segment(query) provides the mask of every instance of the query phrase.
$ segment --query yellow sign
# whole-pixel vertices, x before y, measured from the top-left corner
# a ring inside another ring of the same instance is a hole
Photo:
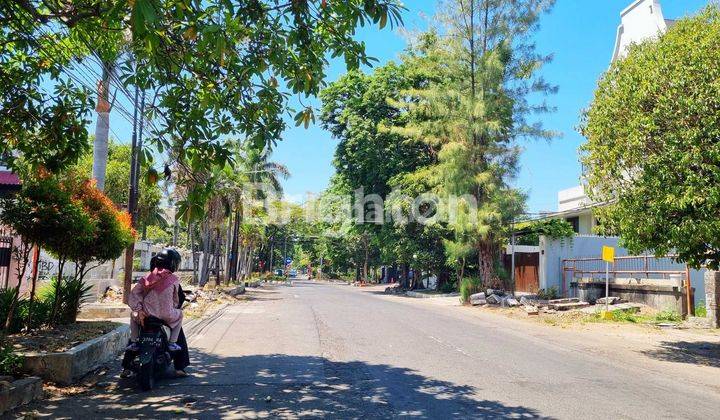
[[[607,262],[613,263],[614,261],[615,255],[615,251],[614,247],[607,246],[603,246],[602,249],[602,259]]]

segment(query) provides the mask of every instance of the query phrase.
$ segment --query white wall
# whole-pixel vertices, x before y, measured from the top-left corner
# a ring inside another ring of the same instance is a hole
[[[582,184],[574,187],[562,190],[558,192],[558,212],[572,210],[584,207],[591,203],[584,191]]]
[[[551,239],[544,236],[540,236],[540,258],[538,271],[539,275],[539,288],[546,289],[555,286],[560,291],[562,284],[562,260],[567,259],[588,257],[597,258],[601,256],[602,246],[615,246],[615,256],[628,256],[628,250],[618,246],[619,238],[615,237],[605,237],[589,235],[578,235],[564,240]],[[704,301],[704,269],[700,270],[690,270],[691,286],[695,288],[695,302]],[[674,270],[684,270],[685,264],[676,263],[667,268]],[[569,288],[570,279],[569,276],[566,280],[566,288]]]
[[[554,286],[560,291],[562,284],[562,260],[566,259],[588,257],[597,257],[601,255],[602,246],[611,246],[616,247],[616,255],[619,256],[627,255],[627,250],[617,247],[619,238],[615,237],[605,237],[586,235],[577,235],[577,236],[560,240],[548,238],[544,236],[540,236],[540,249],[539,284],[541,289],[547,289]],[[569,287],[569,278],[566,281],[566,288]]]
[[[612,59],[614,61],[625,56],[628,46],[634,43],[639,43],[645,40],[653,38],[665,32],[667,28],[667,23],[664,18],[659,0],[636,0],[621,12],[621,23],[618,27],[615,46]]]

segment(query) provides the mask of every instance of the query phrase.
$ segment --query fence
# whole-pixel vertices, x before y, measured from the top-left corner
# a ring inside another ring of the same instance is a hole
[[[625,278],[656,280],[670,280],[672,275],[677,280],[681,280],[682,284],[677,284],[678,288],[683,288],[687,306],[692,312],[693,304],[691,277],[689,266],[677,262],[674,254],[662,257],[657,257],[650,255],[642,255],[640,256],[619,256],[614,258],[614,263],[611,263],[607,272],[612,279]],[[563,294],[567,289],[568,279],[605,279],[606,273],[606,262],[601,258],[593,257],[591,258],[575,258],[562,260],[562,288]]]

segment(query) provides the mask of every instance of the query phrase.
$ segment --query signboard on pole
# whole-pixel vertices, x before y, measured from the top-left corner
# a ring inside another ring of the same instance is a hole
[[[614,247],[606,246],[602,246],[602,260],[606,262],[606,279],[605,310],[602,315],[603,319],[612,319],[612,314],[608,311],[609,305],[609,264],[614,263],[615,255],[615,251]]]
[[[610,263],[614,263],[615,254],[615,250],[614,247],[608,246],[603,246],[602,249],[602,259],[607,262]]]

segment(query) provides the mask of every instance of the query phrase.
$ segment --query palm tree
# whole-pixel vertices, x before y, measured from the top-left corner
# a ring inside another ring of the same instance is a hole
[[[93,155],[92,178],[96,180],[96,185],[99,190],[104,191],[105,177],[107,165],[109,141],[110,113],[112,107],[109,99],[109,95],[112,73],[114,69],[114,61],[102,61],[103,70],[102,79],[98,83],[98,98],[96,107],[97,119],[93,144]]]

